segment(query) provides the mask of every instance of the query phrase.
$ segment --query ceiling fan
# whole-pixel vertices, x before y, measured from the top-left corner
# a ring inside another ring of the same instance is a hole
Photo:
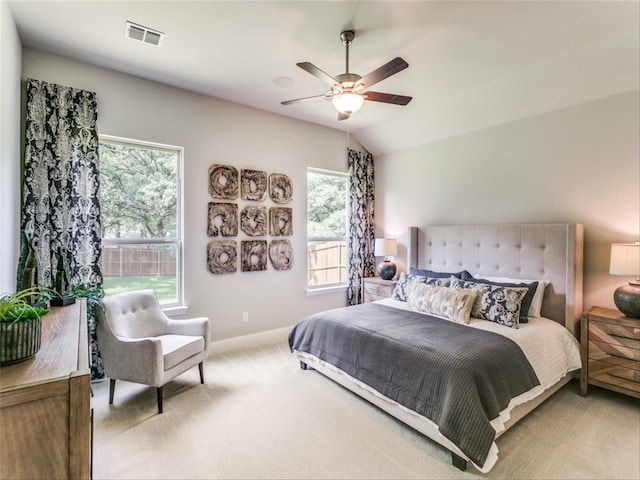
[[[308,62],[297,63],[296,65],[329,85],[330,89],[323,94],[314,96],[295,99],[281,102],[284,106],[309,100],[322,99],[330,99],[338,112],[338,120],[345,120],[362,107],[365,100],[405,106],[411,101],[413,97],[372,91],[368,90],[373,85],[405,69],[409,66],[402,58],[397,57],[373,71],[364,76],[349,72],[349,47],[355,37],[355,33],[352,29],[341,32],[340,37],[346,48],[346,72],[342,74],[332,77],[314,65]]]

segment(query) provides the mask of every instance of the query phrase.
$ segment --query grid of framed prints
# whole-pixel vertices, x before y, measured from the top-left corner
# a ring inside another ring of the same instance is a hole
[[[240,169],[228,165],[212,164],[208,170],[209,194],[213,199],[208,205],[207,236],[216,237],[207,244],[207,269],[214,274],[236,273],[239,262],[242,272],[262,271],[267,270],[269,262],[274,270],[291,270],[293,261],[293,252],[291,241],[287,238],[293,235],[292,208],[286,206],[293,199],[293,189],[291,180],[286,174],[247,169]]]

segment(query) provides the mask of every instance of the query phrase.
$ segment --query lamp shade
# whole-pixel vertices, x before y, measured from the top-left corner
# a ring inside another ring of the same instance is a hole
[[[397,255],[397,239],[388,239],[380,238],[375,240],[375,247],[374,252],[375,256],[384,256],[384,257]]]
[[[609,272],[611,275],[640,277],[640,242],[634,243],[614,243],[611,247],[610,268]]]
[[[348,92],[337,95],[332,98],[332,103],[334,107],[338,112],[349,115],[358,111],[363,106],[364,102],[364,98],[361,94],[353,93]]]

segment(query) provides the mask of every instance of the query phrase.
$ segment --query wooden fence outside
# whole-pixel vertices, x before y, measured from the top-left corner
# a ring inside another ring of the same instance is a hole
[[[341,283],[347,281],[346,255],[347,247],[345,241],[333,241],[326,242],[309,247],[308,252],[308,286],[315,286]]]
[[[134,246],[111,246],[103,248],[102,259],[102,271],[104,277],[118,277],[172,275],[176,273],[176,261],[173,249],[165,248]],[[345,282],[347,274],[346,261],[346,242],[334,241],[317,244],[308,249],[308,285],[313,286],[333,284]]]
[[[174,248],[140,247],[142,246],[117,246],[115,247],[104,247],[102,255],[102,269],[104,277],[156,276],[159,275],[175,275],[176,271],[176,262]]]

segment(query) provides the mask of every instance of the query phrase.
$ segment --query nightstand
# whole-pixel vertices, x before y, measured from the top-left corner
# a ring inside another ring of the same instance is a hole
[[[594,385],[635,397],[640,399],[640,319],[635,319],[624,316],[620,311],[599,307],[593,307],[581,316],[581,349],[582,367],[580,382],[580,394],[586,397],[588,385]]]
[[[378,277],[370,277],[366,278],[363,278],[362,284],[363,294],[363,302],[367,303],[391,297],[392,293],[397,282],[397,280],[384,280]]]

